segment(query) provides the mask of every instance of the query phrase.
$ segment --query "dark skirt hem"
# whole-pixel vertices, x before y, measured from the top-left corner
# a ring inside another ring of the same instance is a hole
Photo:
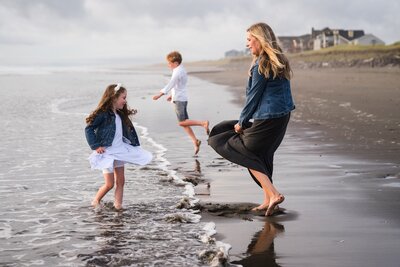
[[[250,171],[252,169],[265,174],[272,183],[273,165],[273,160],[274,154],[284,137],[290,116],[290,113],[283,117],[263,120],[257,120],[244,130],[242,134],[237,134],[234,130],[234,126],[238,120],[223,121],[215,126],[210,133],[208,143],[219,155],[232,162],[248,169],[250,175],[261,188],[261,185]]]

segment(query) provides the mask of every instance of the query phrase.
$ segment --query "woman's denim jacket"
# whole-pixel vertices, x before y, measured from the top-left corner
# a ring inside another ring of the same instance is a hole
[[[245,127],[250,119],[266,119],[282,117],[290,112],[295,108],[291,93],[290,81],[285,78],[272,78],[272,74],[268,79],[263,75],[258,72],[259,65],[257,60],[251,70],[251,73],[246,90],[246,102],[240,116],[239,123],[240,126]]]
[[[113,111],[108,111],[104,112],[97,114],[92,122],[86,126],[85,131],[86,138],[89,145],[93,151],[99,147],[107,147],[111,146],[113,141],[116,129],[115,120],[116,117]],[[122,120],[122,124],[123,136],[124,142],[128,143],[133,146],[138,146],[140,145],[138,137],[134,127],[131,122],[129,126],[124,122],[123,118],[120,114]]]

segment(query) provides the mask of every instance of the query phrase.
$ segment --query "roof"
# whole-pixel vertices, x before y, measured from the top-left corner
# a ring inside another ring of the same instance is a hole
[[[314,28],[312,28],[312,37],[316,38],[315,37],[323,33],[324,33],[325,36],[332,36],[336,34],[337,34],[350,41],[355,39],[359,38],[364,35],[364,31],[362,30],[353,30],[335,29],[331,29],[328,27],[326,27],[321,30],[314,30]]]
[[[362,30],[338,30],[340,36],[344,37],[345,38],[350,41],[356,39],[360,38],[360,37],[364,36],[364,31]]]

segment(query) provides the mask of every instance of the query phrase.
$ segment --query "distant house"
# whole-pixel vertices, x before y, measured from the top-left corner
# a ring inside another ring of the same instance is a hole
[[[284,52],[293,53],[302,52],[308,50],[312,50],[313,48],[313,42],[310,34],[304,34],[306,35],[298,36],[278,36],[277,38],[280,46]]]
[[[249,55],[249,49],[246,49],[241,51],[235,50],[230,50],[226,52],[225,53],[225,57],[238,57],[242,56]]]
[[[367,34],[363,36],[352,41],[351,44],[358,45],[385,45],[385,43],[380,39],[372,34]]]
[[[351,30],[335,29],[331,29],[327,27],[321,30],[315,30],[312,27],[312,34],[311,34],[313,41],[313,49],[316,50],[333,46],[345,44],[351,44],[352,41],[361,37],[365,35],[363,30]]]
[[[340,45],[384,45],[385,43],[377,37],[371,34],[365,34],[363,30],[354,30],[332,29],[327,27],[321,30],[311,29],[311,34],[307,34],[299,36],[277,36],[278,42],[283,51],[287,53],[297,53],[310,50],[318,50],[324,48]],[[236,57],[250,55],[249,49],[246,49],[242,51],[232,50],[225,52],[225,57]]]

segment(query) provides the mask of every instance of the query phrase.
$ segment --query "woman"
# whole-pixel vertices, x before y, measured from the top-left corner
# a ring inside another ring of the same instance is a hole
[[[266,210],[265,216],[272,215],[278,204],[282,203],[285,199],[283,195],[279,193],[272,183],[273,161],[274,153],[279,146],[285,134],[291,111],[295,108],[292,97],[290,86],[291,70],[288,60],[283,53],[271,28],[266,23],[258,23],[251,26],[247,31],[247,46],[252,54],[253,59],[249,73],[248,85],[246,89],[246,100],[245,105],[240,115],[239,121],[224,121],[214,127],[210,133],[209,144],[215,151],[225,158],[235,163],[248,168],[250,175],[264,191],[264,202],[252,210]],[[248,121],[254,119],[253,123]]]

